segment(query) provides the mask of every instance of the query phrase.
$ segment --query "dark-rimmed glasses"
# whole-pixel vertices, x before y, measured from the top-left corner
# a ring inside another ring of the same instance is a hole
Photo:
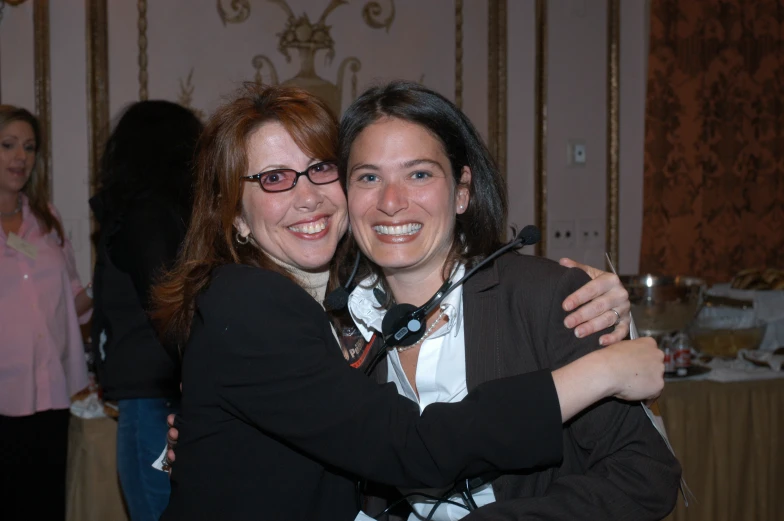
[[[304,171],[298,172],[292,169],[278,169],[247,176],[240,177],[245,180],[254,180],[258,182],[263,191],[273,193],[287,191],[295,187],[300,176],[305,176],[315,185],[323,185],[331,183],[339,179],[338,169],[336,163],[331,161],[325,161],[313,165]]]

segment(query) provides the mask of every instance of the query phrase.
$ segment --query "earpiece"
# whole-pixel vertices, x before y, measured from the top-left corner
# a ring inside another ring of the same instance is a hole
[[[387,301],[387,295],[379,286],[373,288],[373,294],[375,298],[379,305],[386,305]]]
[[[349,288],[358,270],[361,257],[360,251],[357,254],[351,275],[344,286],[339,286],[327,295],[323,303],[325,310],[330,311],[342,309],[347,306],[349,297]]]
[[[450,292],[461,285],[479,269],[507,251],[527,245],[536,244],[541,238],[541,232],[536,226],[528,225],[522,229],[516,238],[486,258],[470,270],[458,281],[453,283],[448,279],[439,289],[425,304],[418,308],[410,304],[401,303],[391,308],[386,314],[382,322],[382,332],[384,343],[387,348],[412,345],[422,338],[425,331],[424,324],[428,313],[441,303]]]

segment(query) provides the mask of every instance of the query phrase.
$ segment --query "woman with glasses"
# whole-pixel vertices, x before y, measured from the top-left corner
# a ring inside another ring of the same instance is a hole
[[[555,372],[545,370],[481,385],[460,403],[435,405],[423,411],[389,385],[379,386],[345,362],[334,330],[321,305],[326,294],[329,264],[348,226],[346,199],[336,171],[337,124],[324,102],[294,87],[251,87],[213,113],[198,146],[193,218],[177,263],[154,292],[158,329],[182,349],[182,406],[176,464],[171,473],[172,493],[162,520],[227,519],[352,520],[360,509],[357,480],[363,478],[403,487],[433,487],[498,469],[521,469],[557,462],[561,456],[561,424],[586,406],[606,396],[643,397],[659,392],[663,368],[658,350],[637,342],[622,343],[585,357]]]

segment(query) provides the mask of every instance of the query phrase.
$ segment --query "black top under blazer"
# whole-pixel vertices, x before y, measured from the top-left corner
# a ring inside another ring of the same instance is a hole
[[[563,426],[561,435],[564,446],[563,462],[543,470],[509,473],[492,481],[496,502],[480,508],[463,519],[467,521],[597,521],[641,521],[662,519],[673,509],[677,498],[681,468],[645,414],[640,404],[613,399],[606,399],[585,410]],[[567,314],[561,307],[565,298],[589,281],[587,274],[578,269],[567,269],[548,259],[509,252],[465,282],[463,293],[464,326],[467,387],[470,392],[492,380],[549,368],[556,369],[598,348],[599,333],[580,339],[562,324]],[[378,381],[387,381],[387,363],[381,363],[376,371]]]
[[[187,217],[173,202],[151,190],[145,190],[129,199],[124,207],[107,207],[107,197],[104,192],[95,196],[89,201],[100,227],[96,242],[96,259],[93,276],[94,292],[94,311],[91,323],[92,344],[97,375],[105,400],[115,400],[153,398],[178,398],[180,394],[179,356],[175,346],[161,343],[148,316],[150,291],[159,275],[173,265],[187,228]]]
[[[459,404],[431,404],[421,415],[417,404],[399,395],[392,384],[378,385],[346,363],[335,340],[328,317],[317,302],[295,283],[277,273],[243,265],[229,265],[216,269],[210,286],[199,296],[190,338],[184,351],[182,412],[176,462],[171,477],[172,493],[162,520],[224,520],[351,521],[358,511],[357,476],[400,487],[440,487],[461,478],[499,469],[515,469],[555,463],[562,457],[560,408],[549,369],[479,385]]]

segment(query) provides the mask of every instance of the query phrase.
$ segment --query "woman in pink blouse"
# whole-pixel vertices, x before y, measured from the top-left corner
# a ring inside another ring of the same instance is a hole
[[[91,300],[81,285],[75,267],[73,250],[64,232],[58,214],[50,202],[47,180],[36,172],[36,164],[40,163],[41,137],[38,121],[28,110],[0,104],[0,319],[0,519],[65,519],[65,475],[70,396],[87,386],[87,371],[79,325],[89,319]],[[36,490],[37,501],[26,501],[31,489]]]

